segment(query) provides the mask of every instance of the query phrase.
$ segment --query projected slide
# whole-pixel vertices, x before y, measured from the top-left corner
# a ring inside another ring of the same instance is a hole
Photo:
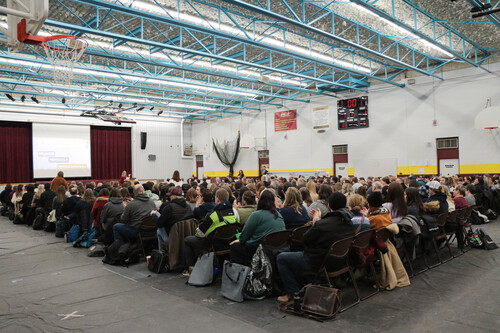
[[[33,123],[33,164],[34,178],[52,178],[56,176],[58,171],[63,171],[65,177],[91,177],[90,126],[80,125],[69,125],[49,124]]]

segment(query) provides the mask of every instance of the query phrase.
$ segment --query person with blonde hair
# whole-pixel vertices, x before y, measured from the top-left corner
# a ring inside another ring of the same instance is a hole
[[[355,228],[357,228],[361,225],[359,232],[370,229],[370,222],[368,216],[368,211],[366,207],[367,203],[366,199],[362,196],[358,194],[353,194],[348,198],[347,203],[348,207],[353,214],[351,220]]]
[[[298,189],[294,187],[290,187],[286,192],[285,196],[285,200],[283,204],[283,208],[279,209],[279,211],[283,218],[285,225],[286,229],[293,229],[302,226],[310,220],[307,210],[302,204],[302,197]]]
[[[354,192],[352,184],[345,182],[342,186],[342,192],[348,199],[352,194],[353,196]]]
[[[318,195],[316,191],[316,186],[315,182],[311,179],[307,182],[306,187],[309,191],[313,202],[318,200]]]
[[[442,185],[441,187],[441,191],[446,195],[448,204],[448,212],[454,211],[455,209],[455,203],[450,192],[450,191],[446,185]]]

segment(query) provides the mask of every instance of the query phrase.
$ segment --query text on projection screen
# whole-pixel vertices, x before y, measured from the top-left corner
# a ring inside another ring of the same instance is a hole
[[[34,178],[52,178],[56,176],[59,171],[64,171],[64,177],[91,177],[91,171],[90,126],[82,125],[67,125],[51,124],[33,123],[33,166]]]

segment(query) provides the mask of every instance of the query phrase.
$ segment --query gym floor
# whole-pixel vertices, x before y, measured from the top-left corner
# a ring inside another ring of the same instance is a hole
[[[500,249],[492,251],[474,249],[451,261],[412,278],[411,286],[381,293],[340,314],[333,320],[322,323],[281,313],[274,298],[258,301],[232,302],[220,297],[220,278],[213,286],[200,288],[185,285],[186,278],[177,273],[154,274],[148,271],[144,261],[128,268],[103,265],[100,258],[86,257],[86,249],[76,248],[43,231],[35,231],[23,225],[13,225],[5,216],[0,218],[0,332],[5,333],[78,331],[83,332],[300,332],[308,330],[320,332],[497,332],[500,325]],[[500,244],[500,221],[481,226]],[[349,298],[347,289],[344,300]]]

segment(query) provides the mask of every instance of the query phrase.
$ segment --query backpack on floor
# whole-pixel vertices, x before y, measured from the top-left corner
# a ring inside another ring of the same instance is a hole
[[[79,238],[80,234],[80,226],[78,225],[73,225],[65,235],[65,241],[69,243],[69,242],[73,242],[77,240]]]
[[[156,250],[152,250],[150,258],[148,265],[148,269],[152,272],[158,274],[166,272],[169,270],[169,261],[168,252],[164,250],[158,250],[154,249]]]
[[[498,247],[488,234],[481,228],[475,230],[483,244],[486,249],[491,250],[498,249]]]
[[[10,210],[9,208],[8,215],[9,220],[13,221],[15,218],[15,212],[13,208],[11,208]]]
[[[61,238],[63,238],[65,235],[69,230],[69,220],[63,218],[63,219],[56,221],[55,226],[55,236]]]
[[[36,214],[32,224],[33,230],[40,230],[44,228],[46,216],[45,217],[45,213],[42,208],[40,211],[37,207],[36,211]]]
[[[485,214],[490,222],[491,221],[492,221],[497,219],[498,215],[496,212],[491,209],[488,209],[485,213]]]
[[[106,249],[106,253],[102,261],[104,263],[112,265],[120,266],[124,266],[128,267],[129,265],[137,263],[140,259],[141,251],[137,243],[125,243],[122,241],[115,241]]]

